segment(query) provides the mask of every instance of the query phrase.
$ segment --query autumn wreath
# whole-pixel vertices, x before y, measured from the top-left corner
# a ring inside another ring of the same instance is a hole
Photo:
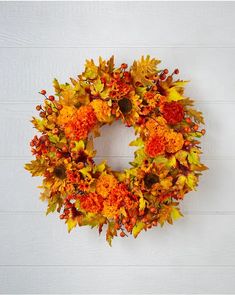
[[[171,75],[167,69],[159,70],[156,66],[161,62],[148,56],[135,61],[130,68],[124,62],[119,68],[115,68],[113,56],[107,62],[100,57],[98,66],[91,60],[86,60],[85,71],[75,79],[70,79],[71,83],[61,84],[54,79],[54,86],[56,98],[52,95],[47,96],[45,89],[40,92],[44,97],[44,104],[35,107],[39,112],[40,119],[33,117],[32,124],[42,135],[35,135],[30,144],[35,159],[24,167],[34,176],[43,176],[41,199],[48,202],[47,213],[57,211],[61,213],[60,218],[65,220],[69,231],[76,226],[88,225],[92,227],[98,227],[99,233],[106,224],[106,238],[110,245],[112,238],[118,234],[122,237],[132,234],[135,238],[142,229],[147,230],[154,226],[163,225],[166,220],[170,224],[182,215],[178,207],[179,203],[189,191],[194,190],[198,183],[199,174],[207,167],[200,162],[201,151],[198,139],[205,134],[205,129],[200,129],[199,124],[204,123],[202,113],[192,108],[193,101],[184,96],[184,87],[187,82],[173,79],[180,72],[176,68]],[[106,124],[111,124],[116,120],[120,120],[128,127],[133,127],[137,138],[129,145],[137,147],[131,167],[122,171],[114,171],[104,161],[98,164],[94,161],[95,153],[93,145],[93,137],[99,136],[99,129]]]

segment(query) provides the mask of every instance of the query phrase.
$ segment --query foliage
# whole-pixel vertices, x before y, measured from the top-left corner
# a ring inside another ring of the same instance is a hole
[[[60,212],[60,219],[65,220],[69,232],[77,226],[88,226],[97,228],[99,233],[105,228],[107,241],[111,246],[113,237],[118,235],[124,237],[131,233],[135,238],[143,231],[159,225],[163,226],[166,222],[171,224],[182,216],[179,207],[179,201],[183,199],[186,193],[196,189],[202,171],[208,169],[200,160],[201,152],[199,138],[205,134],[205,129],[200,129],[200,123],[204,124],[202,113],[193,107],[194,100],[184,97],[184,87],[188,81],[175,80],[173,76],[178,74],[178,68],[171,75],[167,69],[161,70],[157,68],[160,61],[148,55],[133,63],[130,69],[124,62],[120,67],[115,68],[113,55],[107,62],[100,57],[98,65],[92,60],[87,60],[85,64],[85,71],[75,78],[70,78],[70,83],[61,84],[56,78],[53,83],[56,98],[52,95],[47,96],[46,91],[42,89],[41,93],[44,97],[44,103],[35,107],[39,112],[39,118],[33,117],[32,123],[41,135],[35,135],[30,144],[32,153],[36,158],[24,166],[34,176],[43,176],[41,188],[41,200],[47,202],[47,214],[55,211]],[[97,164],[94,159],[96,153],[93,143],[93,138],[100,135],[100,128],[106,124],[111,125],[115,120],[120,120],[128,127],[133,127],[137,138],[128,145],[136,147],[133,160],[130,168],[123,171],[113,171],[104,160]]]

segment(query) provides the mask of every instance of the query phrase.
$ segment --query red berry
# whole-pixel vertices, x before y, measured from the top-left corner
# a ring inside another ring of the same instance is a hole
[[[60,110],[64,107],[62,105],[58,104],[57,107],[58,110]]]
[[[120,234],[121,237],[125,237],[125,233],[122,231]]]
[[[67,146],[63,146],[62,149],[63,152],[66,153],[68,151]]]
[[[161,80],[165,80],[166,79],[166,75],[164,73],[162,74],[161,74],[160,78]]]
[[[40,94],[41,93],[43,95],[47,94],[46,93],[46,90],[41,90]]]
[[[51,95],[47,98],[51,101],[54,101],[55,99],[56,98],[52,95]]]
[[[126,63],[122,63],[121,66],[122,69],[126,69],[128,66]]]
[[[199,128],[199,126],[198,125],[194,125],[193,128],[196,132]]]
[[[177,74],[175,75],[179,74],[179,69],[178,68],[174,70],[174,74]]]
[[[48,108],[47,111],[48,114],[51,115],[53,111],[52,112],[52,108]]]
[[[164,69],[163,73],[164,71],[164,74],[168,75],[167,74],[169,73],[168,69]]]
[[[60,152],[56,152],[56,156],[57,158],[61,158],[62,157],[62,153]]]

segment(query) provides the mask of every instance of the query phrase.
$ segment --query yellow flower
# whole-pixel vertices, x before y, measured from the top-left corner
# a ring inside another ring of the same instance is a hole
[[[116,178],[113,175],[104,173],[100,175],[97,181],[96,188],[97,193],[103,197],[106,198],[112,189],[116,186],[118,182]]]
[[[112,120],[111,115],[111,109],[105,101],[98,99],[94,99],[90,104],[93,108],[96,116],[98,120],[98,121],[102,122],[106,122],[107,123],[111,121]]]

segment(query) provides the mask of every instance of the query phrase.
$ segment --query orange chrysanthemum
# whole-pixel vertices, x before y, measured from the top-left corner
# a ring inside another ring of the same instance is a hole
[[[96,193],[89,192],[91,193],[79,196],[80,204],[81,208],[86,211],[88,212],[97,213],[101,212],[103,208],[103,198],[99,195]]]
[[[113,189],[105,200],[103,204],[104,206],[103,212],[102,212],[104,216],[109,217],[114,217],[119,211],[121,207],[124,207],[126,211],[134,209],[138,206],[136,195],[135,197],[127,188],[125,184],[121,183],[120,183]]]
[[[102,197],[106,198],[112,189],[116,186],[118,182],[116,178],[112,175],[108,174],[102,174],[98,179],[96,185],[96,189],[97,193],[101,195]]]
[[[74,140],[78,140],[87,138],[88,134],[91,130],[96,124],[97,123],[97,119],[94,111],[92,107],[90,106],[81,106],[71,118],[72,119],[66,123],[68,124],[65,124],[65,133],[66,137],[71,139]]]
[[[151,136],[147,142],[146,141],[145,148],[145,152],[151,157],[155,157],[155,156],[163,154],[165,150],[165,146],[164,137],[162,137],[156,134],[156,135]]]
[[[181,133],[173,132],[175,131],[171,131],[167,133],[165,137],[166,139],[166,151],[169,153],[174,153],[182,149],[184,142],[183,135]]]

